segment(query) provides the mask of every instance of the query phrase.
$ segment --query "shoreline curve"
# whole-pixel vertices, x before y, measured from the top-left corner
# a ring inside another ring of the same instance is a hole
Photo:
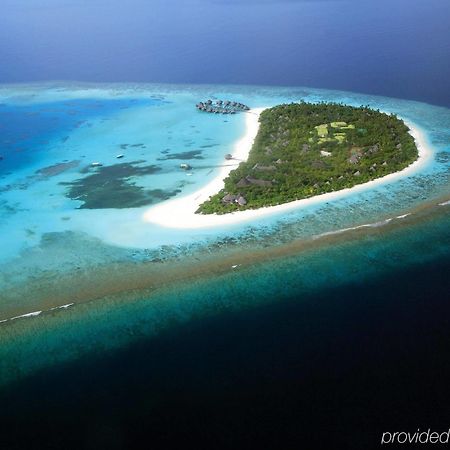
[[[166,228],[185,229],[192,229],[216,227],[236,224],[282,212],[287,212],[301,207],[344,197],[350,193],[361,192],[373,187],[395,181],[401,178],[414,174],[427,163],[432,155],[432,151],[428,146],[424,133],[420,128],[399,116],[409,128],[409,132],[414,139],[418,150],[418,158],[408,166],[400,171],[351,187],[277,205],[232,212],[224,214],[195,214],[200,205],[222,189],[224,185],[224,180],[233,169],[237,167],[235,163],[224,166],[216,177],[202,188],[192,194],[163,202],[148,209],[142,216],[143,221],[155,224]],[[255,108],[246,113],[246,127],[244,136],[235,143],[232,154],[234,159],[241,161],[247,159],[259,129],[259,115],[267,108]]]

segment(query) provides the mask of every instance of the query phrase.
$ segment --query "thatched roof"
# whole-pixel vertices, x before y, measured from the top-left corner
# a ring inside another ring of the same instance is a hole
[[[242,196],[241,196],[236,200],[239,205],[242,206],[243,206],[247,204],[247,200]]]
[[[272,186],[272,182],[267,180],[258,179],[249,177],[247,175],[246,179],[251,183],[249,184],[260,186]]]
[[[243,178],[235,185],[238,187],[245,187],[251,185],[250,181],[249,181],[246,176],[245,178]]]
[[[222,198],[222,202],[225,203],[231,203],[235,202],[238,197],[237,195],[231,194],[227,194]]]
[[[249,176],[245,176],[247,177],[241,179],[236,185],[238,187],[246,187],[250,185],[263,186],[272,186],[272,182],[271,181],[254,178],[253,178]]]

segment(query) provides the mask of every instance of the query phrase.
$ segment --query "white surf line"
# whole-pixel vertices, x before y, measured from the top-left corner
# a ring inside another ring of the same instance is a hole
[[[41,311],[36,311],[34,312],[28,313],[21,315],[13,317],[6,319],[0,320],[0,323],[5,323],[3,322],[11,321],[24,318],[33,317],[40,315],[43,312]]]
[[[379,227],[385,225],[389,223],[393,220],[393,218],[389,218],[382,221],[366,224],[359,225],[352,227],[345,228],[331,231],[312,236],[312,239],[315,240],[324,237],[337,234],[341,234],[349,231],[356,230],[364,228],[374,228]]]
[[[55,307],[49,309],[48,311],[51,311],[59,309],[66,309],[74,305],[74,303],[71,303],[67,304]]]
[[[402,119],[408,127],[411,135],[415,140],[418,151],[418,159],[402,170],[371,181],[348,188],[274,206],[238,211],[221,215],[213,214],[196,214],[199,205],[221,190],[224,185],[224,180],[233,167],[224,167],[215,179],[203,188],[193,194],[161,203],[147,210],[142,217],[143,221],[169,228],[182,229],[193,229],[214,227],[234,224],[264,217],[277,213],[291,211],[298,208],[342,198],[351,194],[365,191],[371,188],[389,183],[416,173],[428,163],[433,154],[426,141],[423,131],[406,120]],[[259,115],[265,108],[254,109],[254,114],[246,114],[246,133],[235,145],[233,157],[246,160],[251,149],[259,128]]]
[[[43,313],[60,309],[66,309],[76,304],[74,303],[71,303],[59,306],[50,308],[51,309],[41,311],[37,311],[9,318],[0,320],[0,323],[2,323],[19,319],[23,318],[32,317],[38,316]]]
[[[386,225],[394,220],[400,220],[412,215],[412,213],[406,213],[401,215],[375,222],[366,224],[357,225],[357,226],[340,229],[322,233],[317,235],[312,236],[313,240],[323,237],[331,235],[339,234],[354,230],[365,228],[375,228],[380,227]]]
[[[9,320],[14,320],[24,318],[37,316],[41,314],[43,312],[41,311],[36,311],[34,312],[28,313],[21,315],[10,318]]]

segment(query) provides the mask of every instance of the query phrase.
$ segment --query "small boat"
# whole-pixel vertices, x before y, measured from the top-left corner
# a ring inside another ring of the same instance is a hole
[[[180,166],[181,169],[187,170],[191,169],[191,166],[189,164],[185,163],[181,163]]]
[[[120,159],[124,157],[124,155],[123,154],[119,154],[115,157],[118,159]]]
[[[98,162],[92,162],[91,165],[93,167],[97,167],[102,166],[102,163]]]

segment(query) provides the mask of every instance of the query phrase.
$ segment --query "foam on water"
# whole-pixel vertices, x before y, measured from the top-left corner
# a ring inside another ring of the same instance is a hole
[[[50,310],[39,313],[39,317],[32,321],[8,321],[0,326],[0,336],[2,343],[0,350],[0,384],[9,383],[46,366],[56,365],[88,355],[93,356],[127,346],[189,321],[204,318],[225,312],[249,310],[274,301],[279,302],[294,297],[301,301],[315,292],[356,284],[363,285],[373,279],[380,279],[399,270],[448,257],[450,245],[448,232],[449,216],[437,209],[440,215],[407,228],[401,227],[387,234],[361,235],[356,239],[349,238],[314,250],[261,262],[230,265],[228,271],[191,280],[187,283],[181,281],[157,290],[150,295],[133,294],[127,299],[114,297],[83,304],[61,306],[62,311]]]

